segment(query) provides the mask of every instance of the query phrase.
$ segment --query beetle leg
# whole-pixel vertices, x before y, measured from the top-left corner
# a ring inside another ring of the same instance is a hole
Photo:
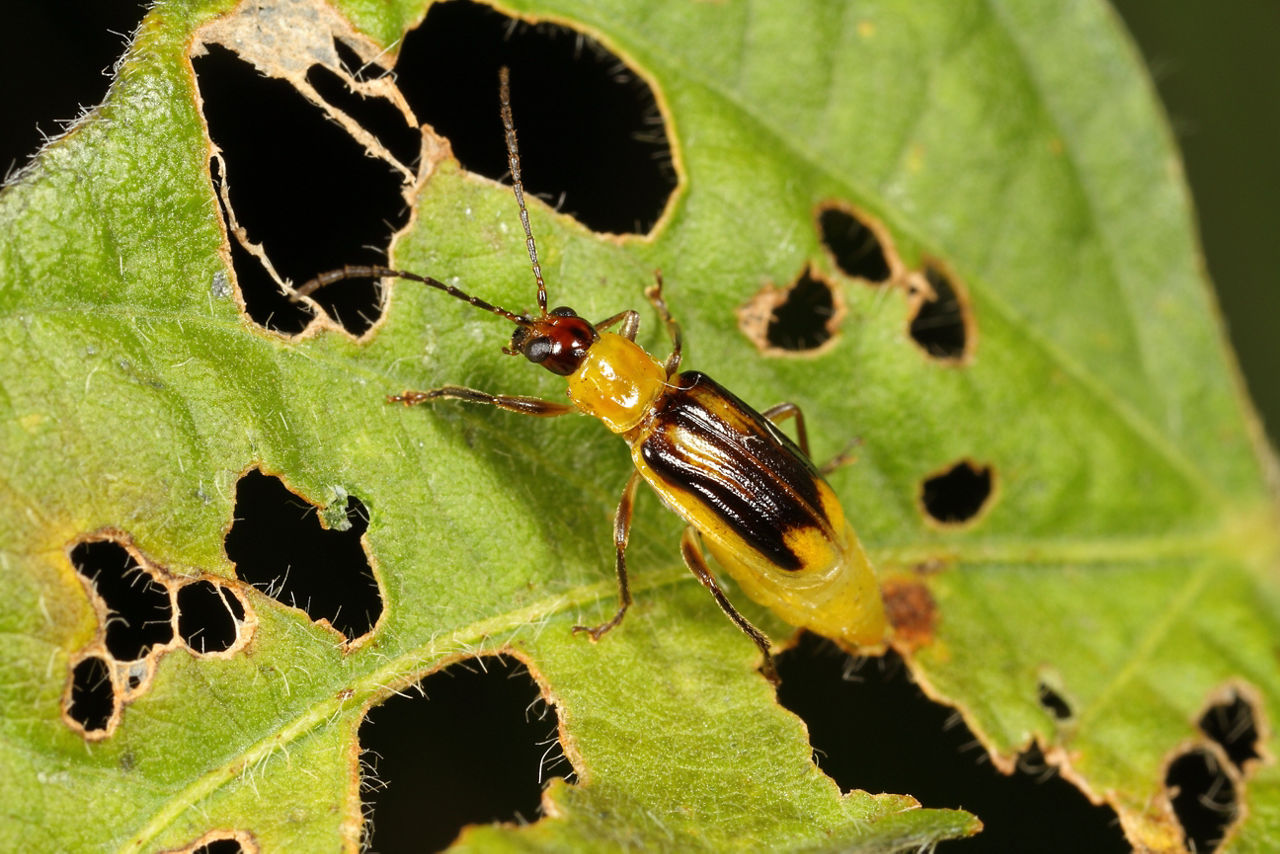
[[[655,270],[655,283],[646,290],[645,294],[657,311],[667,330],[672,342],[673,348],[665,363],[665,369],[668,377],[673,376],[678,371],[681,359],[682,341],[682,334],[680,326],[671,315],[662,295],[663,281],[661,271]]]
[[[632,601],[625,563],[625,552],[629,538],[636,490],[641,475],[637,471],[632,473],[624,489],[615,515],[614,536],[616,555],[616,569],[619,591],[619,607],[613,618],[607,622],[593,627],[575,625],[571,632],[576,633],[584,631],[590,634],[593,641],[597,641],[604,634],[619,624]]]
[[[776,425],[791,417],[795,417],[798,444],[805,455],[810,456],[806,426],[802,411],[797,404],[790,402],[783,402],[764,411],[762,415]],[[857,458],[852,449],[862,443],[861,438],[855,438],[847,444],[845,448],[833,458],[819,467],[819,471],[824,477],[837,469],[855,462]]]
[[[857,460],[857,456],[853,449],[862,444],[862,438],[855,438],[847,443],[843,450],[829,461],[820,467],[820,473],[825,476],[841,467],[855,463]]]
[[[719,586],[706,563],[696,529],[689,525],[684,531],[681,541],[681,552],[687,566],[704,586],[709,590],[724,613],[734,622],[737,627],[751,638],[760,650],[763,656],[762,674],[774,685],[781,684],[770,650],[771,643],[767,637],[735,609]]]
[[[797,404],[790,402],[783,402],[767,409],[762,413],[764,417],[776,425],[789,418],[795,417],[798,445],[807,458],[810,454],[806,427],[802,411]]]
[[[450,385],[424,391],[406,391],[399,395],[391,395],[387,397],[387,403],[402,403],[407,406],[419,404],[437,399],[452,399],[481,404],[490,404],[509,411],[535,416],[552,417],[562,415],[575,410],[572,405],[559,403],[526,396],[496,395],[464,387]]]
[[[602,332],[620,322],[622,323],[620,334],[629,340],[634,341],[639,325],[639,313],[634,310],[629,309],[618,313],[594,325],[596,332]]]

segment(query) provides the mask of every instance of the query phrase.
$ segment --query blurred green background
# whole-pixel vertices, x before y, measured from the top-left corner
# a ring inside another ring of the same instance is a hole
[[[1238,0],[1226,3],[1117,0],[1114,4],[1135,39],[1158,89],[1182,154],[1196,204],[1206,260],[1249,388],[1274,446],[1280,436],[1280,335],[1274,327],[1280,317],[1280,66],[1274,44],[1280,29],[1280,3],[1273,0]]]

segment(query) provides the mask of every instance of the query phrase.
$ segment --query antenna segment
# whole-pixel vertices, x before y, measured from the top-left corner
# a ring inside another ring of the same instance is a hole
[[[546,289],[538,259],[535,241],[531,230],[521,177],[521,172],[516,135],[510,103],[509,86],[509,68],[504,66],[499,69],[501,116],[504,127],[507,152],[514,193],[519,206],[520,218],[526,237],[526,244],[532,267],[537,283],[539,309],[544,317],[547,313],[547,302]]]

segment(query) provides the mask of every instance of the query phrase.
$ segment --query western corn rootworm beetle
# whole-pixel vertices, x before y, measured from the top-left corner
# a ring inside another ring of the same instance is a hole
[[[663,363],[635,344],[640,314],[628,309],[593,325],[567,306],[547,310],[547,296],[525,203],[516,138],[510,106],[508,70],[500,70],[500,102],[511,176],[537,288],[538,314],[518,314],[486,302],[433,278],[379,266],[350,266],[318,275],[297,289],[295,299],[347,278],[395,277],[423,283],[511,321],[517,327],[504,350],[568,378],[568,404],[521,396],[497,395],[456,385],[390,396],[387,401],[413,405],[439,399],[462,400],[534,416],[559,416],[576,410],[598,418],[629,444],[636,469],[624,487],[613,523],[620,605],[611,619],[594,627],[574,626],[596,640],[620,623],[632,600],[624,561],[637,485],[642,477],[668,506],[688,523],[680,543],[684,561],[730,619],[760,647],[765,676],[777,683],[768,638],[733,608],[703,558],[702,541],[749,596],[792,624],[859,646],[881,642],[885,626],[883,606],[872,568],[833,491],[809,458],[804,419],[798,406],[784,402],[760,414],[702,372],[679,372],[682,335],[663,298],[661,274],[645,293],[669,333],[673,350]],[[795,418],[799,447],[774,425],[788,418]]]

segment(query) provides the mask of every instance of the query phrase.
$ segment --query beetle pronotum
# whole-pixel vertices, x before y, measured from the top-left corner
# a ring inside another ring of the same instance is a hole
[[[795,404],[783,403],[759,413],[703,373],[681,371],[681,331],[663,299],[661,274],[645,292],[669,334],[673,349],[662,363],[635,343],[640,314],[628,309],[593,325],[567,306],[548,310],[547,295],[525,202],[515,130],[510,107],[508,70],[500,70],[500,100],[511,178],[537,289],[538,314],[518,314],[469,295],[434,278],[380,266],[350,266],[318,275],[297,289],[295,299],[347,278],[395,277],[422,283],[511,321],[517,327],[503,353],[519,356],[567,378],[569,403],[485,392],[453,385],[389,396],[387,401],[413,405],[443,398],[492,405],[512,412],[547,417],[577,411],[596,417],[629,444],[636,469],[625,486],[613,521],[619,605],[612,619],[595,626],[574,626],[596,640],[620,623],[632,601],[625,558],[637,485],[643,478],[666,504],[688,523],[681,540],[682,559],[727,615],[761,650],[765,677],[778,682],[768,638],[735,609],[709,569],[702,550],[702,542],[749,596],[792,624],[855,645],[879,644],[886,630],[883,605],[872,568],[835,495],[810,459],[803,414]],[[799,447],[775,425],[789,418],[795,418]]]

